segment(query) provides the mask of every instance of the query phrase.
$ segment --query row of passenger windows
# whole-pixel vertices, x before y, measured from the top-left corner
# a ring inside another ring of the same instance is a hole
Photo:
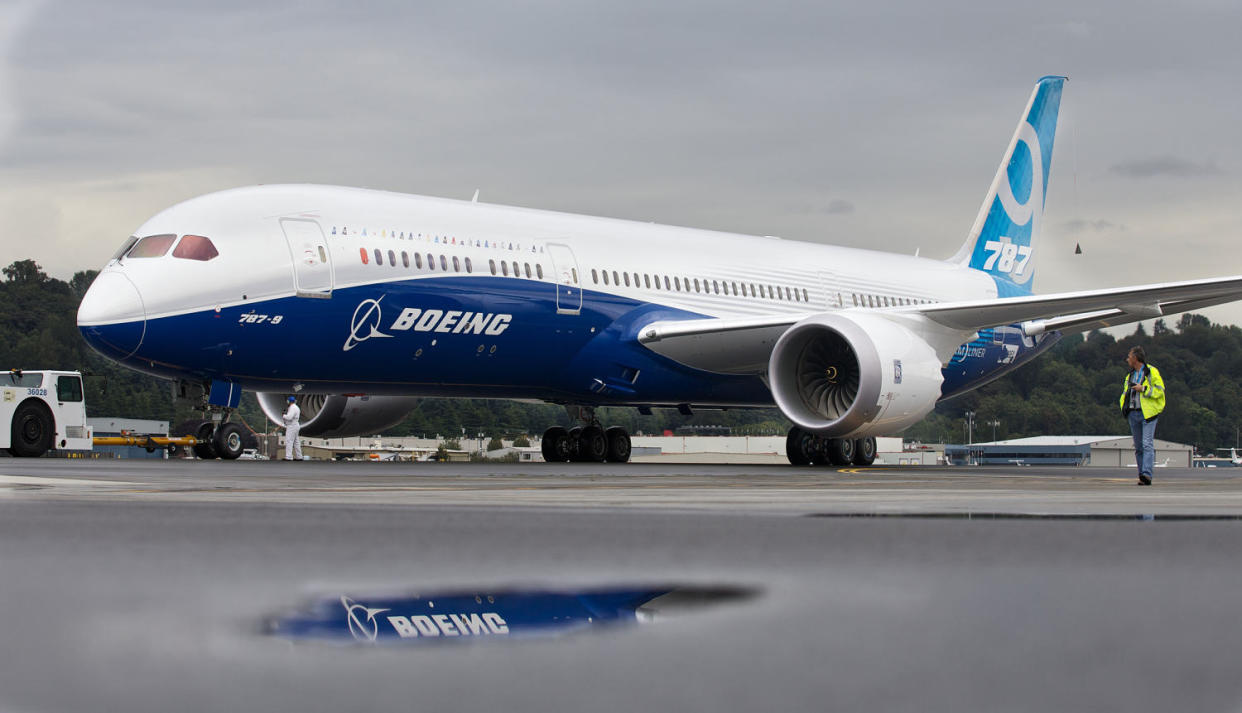
[[[435,255],[430,253],[424,254],[414,253],[412,257],[414,268],[419,270],[463,272],[473,274],[473,265],[470,257],[459,258],[458,256]],[[491,259],[488,264],[492,275],[523,277],[530,279],[544,279],[544,271],[541,264],[535,263],[533,272],[530,263],[498,261]],[[393,250],[383,251],[377,248],[369,253],[367,248],[360,248],[360,257],[363,264],[368,264],[373,260],[375,265],[380,266],[387,264],[393,267],[397,266],[398,254]],[[411,268],[411,256],[406,250],[399,253],[402,267]]]
[[[185,235],[178,242],[176,234],[161,234],[140,238],[130,237],[112,258],[116,260],[126,258],[156,258],[164,256],[176,241],[176,247],[172,252],[173,257],[177,258],[201,261],[208,261],[218,256],[218,252],[211,240],[203,236],[193,235]]]
[[[809,303],[809,293],[807,289],[741,282],[638,273],[633,273],[591,269],[593,284],[611,285],[670,291],[730,295]],[[412,261],[415,269],[433,271],[473,273],[473,261],[468,257],[413,253]],[[542,264],[525,262],[488,259],[490,274],[544,280]],[[853,306],[876,308],[930,303],[930,300],[867,294],[851,293]],[[370,252],[365,248],[359,248],[362,264],[373,262],[378,266],[397,266],[398,254],[393,250],[383,251],[377,248]],[[411,254],[402,250],[399,254],[402,267],[411,268]],[[573,273],[573,283],[577,283],[576,269]],[[845,307],[838,292],[839,306]]]
[[[795,302],[809,302],[809,292],[804,288],[795,288],[744,282],[705,279],[640,273],[633,273],[591,269],[591,275],[594,283],[607,285],[621,286],[680,292],[690,292],[762,298]]]

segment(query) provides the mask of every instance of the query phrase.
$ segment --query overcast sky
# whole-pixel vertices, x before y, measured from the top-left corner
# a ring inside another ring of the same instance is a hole
[[[1041,243],[1037,246],[1035,289],[1048,292],[1241,273],[1241,126],[1242,6],[1235,2],[909,2],[509,2],[354,2],[0,0],[0,262],[32,257],[57,278],[99,266],[146,218],[175,202],[214,190],[254,183],[317,182],[462,198],[479,188],[485,201],[946,257],[963,241],[1035,80],[1045,74],[1068,74]],[[1242,324],[1242,306],[1208,311],[1218,321]]]

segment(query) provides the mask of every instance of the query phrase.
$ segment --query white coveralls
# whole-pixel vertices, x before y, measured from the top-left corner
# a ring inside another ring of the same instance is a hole
[[[290,402],[287,410],[282,417],[286,432],[285,460],[302,460],[303,456],[299,438],[300,426],[300,410],[295,402]]]

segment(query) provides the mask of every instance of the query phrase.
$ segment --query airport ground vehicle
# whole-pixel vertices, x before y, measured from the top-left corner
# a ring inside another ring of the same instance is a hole
[[[182,446],[192,448],[198,457],[234,459],[241,455],[243,448],[242,427],[235,423],[224,423],[212,428],[212,439],[202,439],[192,436],[176,437],[135,434],[107,437],[94,437],[86,417],[86,405],[81,373],[76,371],[36,370],[32,371],[15,369],[0,375],[0,446],[16,457],[39,457],[51,450],[89,451],[96,445],[140,446],[152,450]]]

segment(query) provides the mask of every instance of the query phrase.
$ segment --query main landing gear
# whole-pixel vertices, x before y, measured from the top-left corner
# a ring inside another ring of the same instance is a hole
[[[191,448],[197,458],[207,460],[219,458],[225,460],[233,460],[238,458],[243,451],[244,445],[243,441],[245,430],[240,424],[229,421],[224,421],[218,424],[210,420],[205,420],[199,424],[194,435],[199,442]]]
[[[568,429],[555,425],[544,432],[542,444],[542,454],[546,462],[628,462],[631,452],[630,436],[624,428],[616,426],[605,429],[595,417],[593,407],[570,408],[570,414],[586,423],[582,425]]]
[[[794,465],[870,466],[874,462],[876,455],[876,440],[872,437],[857,439],[823,438],[796,426],[788,432],[786,445],[787,457],[790,463]]]

